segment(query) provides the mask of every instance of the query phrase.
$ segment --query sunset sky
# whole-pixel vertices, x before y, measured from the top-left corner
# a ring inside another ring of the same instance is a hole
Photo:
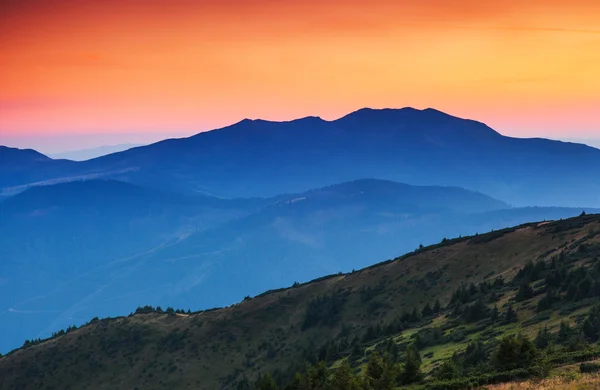
[[[147,142],[170,136],[183,136],[233,123],[245,117],[284,120],[313,115],[330,120],[361,107],[434,107],[454,115],[481,120],[505,135],[570,139],[600,139],[600,0],[369,0],[71,0],[0,0],[0,145],[37,148],[47,152],[126,142]]]

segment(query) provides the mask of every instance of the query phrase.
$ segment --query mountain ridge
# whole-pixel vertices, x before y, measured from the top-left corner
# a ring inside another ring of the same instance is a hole
[[[49,157],[33,149],[27,148],[24,149],[11,147],[0,145],[0,162],[6,162],[8,157],[17,156],[22,157],[23,159],[27,158],[37,160],[49,160]]]
[[[505,137],[481,122],[455,117],[433,109],[361,109],[329,122],[314,116],[283,122],[247,119],[219,129],[203,132],[187,138],[171,139],[63,167],[52,161],[34,175],[30,171],[6,176],[12,180],[0,180],[0,188],[37,183],[42,175],[47,179],[92,174],[165,190],[184,193],[207,192],[223,197],[268,197],[353,180],[362,177],[374,177],[417,185],[437,185],[456,186],[484,193],[518,206],[537,205],[545,206],[592,207],[600,205],[600,185],[588,179],[600,172],[600,150],[586,146],[542,139],[525,139]],[[563,177],[563,185],[556,185],[555,176]]]

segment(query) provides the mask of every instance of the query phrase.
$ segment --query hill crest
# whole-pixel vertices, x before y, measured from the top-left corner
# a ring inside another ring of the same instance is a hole
[[[575,268],[580,264],[593,263],[600,252],[600,215],[584,215],[567,220],[531,223],[486,234],[449,240],[355,272],[327,276],[314,281],[268,292],[228,307],[189,314],[179,312],[141,308],[132,316],[103,320],[95,319],[87,326],[57,335],[53,340],[31,344],[0,359],[0,385],[16,385],[26,376],[32,385],[42,380],[46,384],[60,383],[77,387],[83,379],[74,373],[86,373],[86,384],[101,389],[118,386],[151,388],[198,386],[209,388],[234,388],[244,377],[253,380],[261,373],[298,367],[296,363],[306,357],[305,353],[320,353],[323,346],[348,340],[348,355],[354,344],[364,351],[386,349],[390,339],[399,344],[413,339],[413,324],[395,329],[395,318],[438,299],[446,306],[460,287],[501,278],[507,282],[515,279],[529,262],[551,262],[564,256]],[[514,289],[510,283],[496,302],[504,317],[507,305],[518,307],[520,322],[515,325],[508,323],[501,326],[531,334],[545,326],[557,330],[557,317],[552,310],[539,315],[530,307],[540,299],[514,301]],[[467,346],[468,341],[450,341],[449,347],[423,347],[424,367],[434,370],[444,356]],[[452,330],[460,325],[449,322],[453,315],[449,311],[417,326],[420,333],[445,324]],[[478,334],[492,325],[488,322],[472,324],[467,323],[461,328]],[[35,367],[48,361],[57,363],[53,372],[45,372],[43,378]],[[580,310],[590,305],[590,300],[575,308],[571,320],[586,314]],[[483,332],[490,343],[500,336]],[[326,317],[320,310],[322,306],[330,308]],[[373,328],[379,328],[373,336],[368,336]],[[345,331],[353,337],[344,338]],[[322,322],[331,317],[333,322]],[[358,342],[351,341],[356,334]]]

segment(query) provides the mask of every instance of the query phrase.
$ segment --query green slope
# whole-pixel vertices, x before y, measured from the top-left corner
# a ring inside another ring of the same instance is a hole
[[[330,368],[339,367],[346,358],[357,371],[363,370],[374,351],[396,353],[397,363],[404,363],[407,345],[417,346],[422,357],[423,386],[430,386],[441,363],[455,353],[461,354],[472,340],[480,340],[491,350],[504,335],[520,332],[533,338],[545,326],[556,333],[563,319],[578,330],[596,299],[596,279],[585,296],[576,290],[580,282],[576,275],[580,266],[584,276],[595,276],[600,250],[600,215],[589,215],[563,221],[535,223],[478,236],[450,240],[356,272],[329,276],[309,283],[263,294],[230,307],[197,313],[142,313],[120,318],[99,320],[46,341],[32,343],[0,359],[0,389],[157,389],[161,388],[206,389],[238,388],[246,377],[251,384],[260,374],[271,373],[282,383],[288,382],[296,371],[303,371],[307,362],[325,361]],[[545,297],[546,275],[557,266],[577,283],[576,287],[556,288],[556,301],[547,309],[538,311],[538,302]],[[567,343],[558,344],[556,352],[549,357],[554,367],[566,360]],[[584,354],[595,345],[587,341],[585,346],[573,347],[573,354]],[[517,311],[518,321],[505,321],[508,305]],[[547,264],[545,269],[532,276],[530,262]],[[437,312],[420,314],[426,305],[434,306],[437,300],[442,307]],[[498,319],[490,319],[493,306],[498,307]],[[473,308],[480,300],[485,308],[478,312]],[[469,368],[460,375],[467,376],[477,374]],[[493,284],[500,276],[505,282]]]

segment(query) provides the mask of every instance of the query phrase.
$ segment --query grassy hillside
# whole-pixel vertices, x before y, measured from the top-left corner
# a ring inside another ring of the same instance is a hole
[[[291,381],[294,373],[320,361],[335,372],[337,367],[350,365],[361,376],[376,356],[380,355],[401,370],[407,365],[407,350],[419,350],[423,380],[410,386],[449,388],[469,385],[469,378],[490,378],[485,364],[494,365],[494,373],[503,368],[497,359],[492,362],[504,336],[519,333],[533,340],[541,329],[547,328],[551,347],[539,345],[536,356],[544,362],[543,372],[598,357],[593,319],[588,312],[599,296],[600,215],[589,215],[563,221],[534,223],[477,236],[450,240],[356,272],[328,276],[312,282],[266,293],[229,307],[191,314],[145,308],[127,317],[92,321],[82,328],[61,332],[51,340],[26,342],[25,346],[0,359],[0,389],[153,389],[166,388],[199,389],[241,389],[268,373],[282,385]],[[475,340],[483,352],[478,364],[468,365],[466,351]],[[440,367],[451,363],[458,365],[461,373],[440,379]],[[539,373],[525,370],[522,376]],[[516,312],[516,318],[510,318],[509,311]]]
[[[488,390],[569,390],[592,390],[600,388],[600,374],[594,373],[596,374],[588,374],[576,375],[578,374],[560,375],[552,378],[540,380],[530,380],[518,383],[512,382],[494,385],[488,387]]]
[[[301,281],[305,282],[324,275],[360,268],[414,249],[421,243],[432,244],[446,237],[472,234],[535,220],[558,219],[579,215],[581,209],[511,209],[504,203],[481,194],[450,187],[420,187],[379,180],[359,180],[297,194],[288,194],[269,199],[220,199],[207,196],[182,196],[111,180],[91,180],[31,188],[0,203],[0,276],[0,308],[29,312],[25,314],[10,313],[2,316],[4,333],[0,333],[0,354],[19,347],[25,338],[50,336],[52,331],[74,325],[80,326],[93,316],[106,317],[125,315],[137,306],[147,304],[182,307],[200,310],[236,303],[241,297]]]

